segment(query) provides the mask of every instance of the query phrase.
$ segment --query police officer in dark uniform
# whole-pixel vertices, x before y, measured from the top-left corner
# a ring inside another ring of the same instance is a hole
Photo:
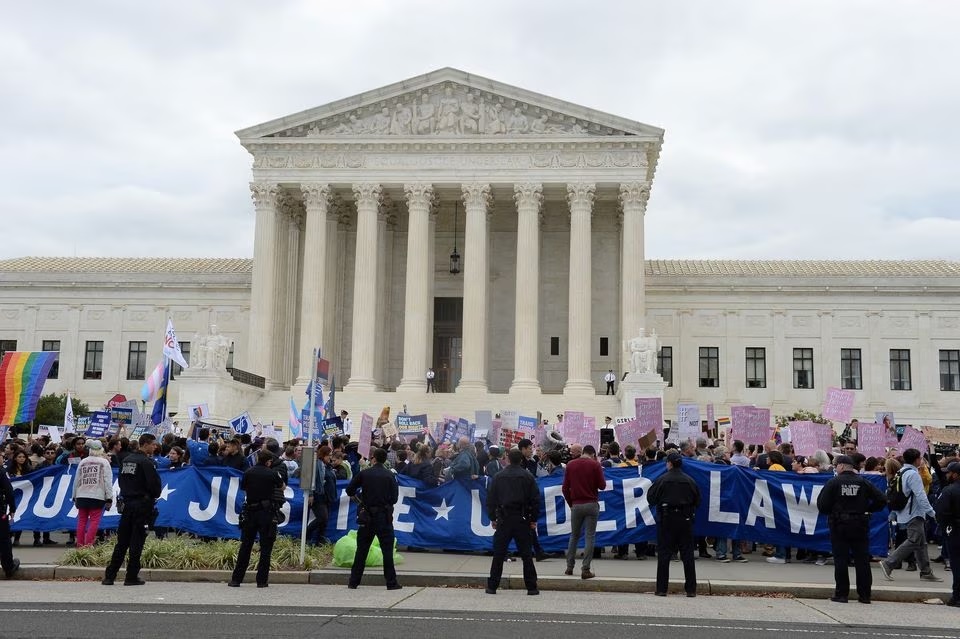
[[[856,472],[853,460],[849,456],[841,455],[833,459],[837,474],[825,484],[817,500],[818,511],[828,516],[835,570],[835,593],[831,601],[845,604],[848,600],[850,587],[848,567],[851,555],[854,560],[858,601],[865,604],[871,603],[872,575],[870,565],[869,536],[870,526],[870,513],[882,510],[887,504],[886,495],[872,483]]]
[[[347,588],[355,589],[360,585],[369,549],[375,536],[378,540],[383,554],[383,571],[388,590],[398,590],[402,588],[398,581],[393,559],[394,549],[393,508],[399,497],[398,483],[394,474],[383,466],[387,458],[387,450],[377,447],[373,452],[374,464],[353,477],[346,489],[347,495],[358,500],[357,517],[358,528],[356,552]]]
[[[234,571],[228,586],[239,587],[242,582],[249,563],[253,544],[259,534],[260,552],[257,568],[256,582],[258,588],[268,587],[269,571],[272,552],[280,521],[279,512],[280,505],[275,498],[276,491],[284,485],[280,472],[274,467],[275,455],[268,450],[264,449],[257,453],[257,465],[245,471],[241,481],[241,488],[245,493],[245,501],[240,517],[241,542]]]
[[[20,560],[13,557],[12,550],[10,525],[16,510],[16,506],[13,488],[5,469],[0,465],[0,563],[7,579],[11,579],[20,567]]]
[[[946,602],[948,606],[960,607],[960,462],[955,461],[946,466],[946,478],[951,483],[942,491],[935,507],[937,521],[941,528],[945,532],[947,548],[947,558],[952,569],[952,594],[950,599]]]
[[[129,586],[144,585],[145,581],[139,578],[141,556],[147,533],[147,528],[154,520],[154,511],[156,500],[161,496],[161,480],[151,457],[158,445],[154,435],[146,433],[139,437],[139,448],[137,452],[128,454],[121,463],[118,478],[120,495],[118,501],[118,510],[121,510],[121,518],[118,526],[117,541],[111,560],[106,569],[102,584],[112,586],[129,548],[129,557],[124,584]]]
[[[669,570],[671,558],[678,551],[683,564],[687,597],[695,597],[697,587],[695,567],[693,525],[695,512],[700,502],[701,497],[699,489],[695,481],[682,471],[682,456],[675,451],[668,454],[666,458],[667,471],[656,480],[647,492],[648,503],[656,508],[657,516],[657,548],[658,562],[655,595],[666,596],[669,583]]]
[[[536,571],[532,556],[531,543],[531,530],[536,527],[540,509],[540,496],[535,479],[523,466],[523,454],[517,449],[511,449],[508,454],[510,464],[493,477],[487,493],[487,509],[489,518],[495,530],[493,542],[493,555],[486,593],[495,595],[499,584],[510,541],[514,541],[523,563],[523,576],[528,595],[539,595]]]

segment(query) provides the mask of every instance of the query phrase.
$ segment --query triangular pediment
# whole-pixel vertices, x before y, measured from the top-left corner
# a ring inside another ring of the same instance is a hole
[[[239,131],[236,135],[243,140],[270,138],[381,139],[453,137],[457,138],[566,137],[641,137],[645,139],[662,140],[663,130],[450,68],[446,68]]]

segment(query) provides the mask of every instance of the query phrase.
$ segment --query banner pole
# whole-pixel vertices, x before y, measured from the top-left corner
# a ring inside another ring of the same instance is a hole
[[[310,397],[309,402],[310,409],[307,418],[309,430],[307,440],[307,446],[304,450],[315,456],[317,454],[313,450],[313,436],[315,425],[315,405],[317,392],[316,386],[319,382],[317,375],[317,365],[318,351],[315,347],[313,351],[313,371]],[[307,488],[311,487],[316,473],[315,466],[316,460],[310,465],[313,469],[314,477],[306,478],[308,483],[304,484],[304,477],[301,475],[301,485],[303,489],[303,510],[301,526],[301,537],[299,561],[302,566],[305,560],[305,556],[309,502]],[[301,465],[303,464],[302,453],[301,454]]]

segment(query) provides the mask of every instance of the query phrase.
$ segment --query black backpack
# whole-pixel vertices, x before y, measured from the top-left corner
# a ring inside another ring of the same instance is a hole
[[[891,481],[886,494],[888,508],[892,511],[898,511],[902,510],[908,506],[912,497],[912,493],[909,498],[903,491],[902,483],[902,479],[905,469],[901,469]]]

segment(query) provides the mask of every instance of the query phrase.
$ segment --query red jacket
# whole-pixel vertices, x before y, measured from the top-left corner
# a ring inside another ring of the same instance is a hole
[[[601,465],[594,459],[587,457],[579,457],[569,462],[566,466],[562,487],[563,496],[569,505],[598,502],[598,492],[606,488],[606,482]]]

